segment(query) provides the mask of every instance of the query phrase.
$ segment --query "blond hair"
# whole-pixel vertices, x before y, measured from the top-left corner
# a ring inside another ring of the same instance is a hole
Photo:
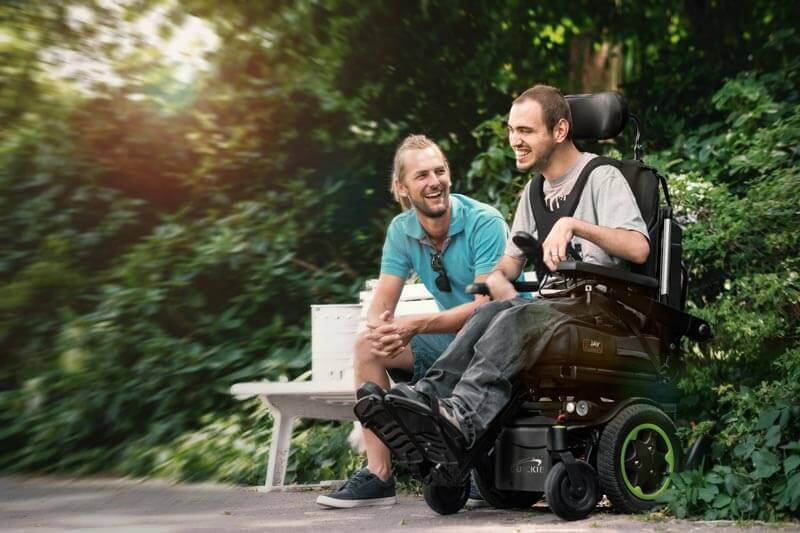
[[[411,150],[423,150],[431,147],[435,147],[443,157],[445,165],[449,170],[449,164],[441,149],[436,142],[424,135],[416,134],[411,134],[406,137],[397,148],[394,157],[389,187],[389,189],[396,201],[401,205],[404,210],[412,208],[409,198],[401,195],[396,184],[401,181],[405,170],[404,165],[404,153]]]

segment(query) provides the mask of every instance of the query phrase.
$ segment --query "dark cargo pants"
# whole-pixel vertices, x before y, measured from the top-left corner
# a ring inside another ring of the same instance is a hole
[[[557,326],[569,319],[566,315],[554,311],[549,300],[517,299],[491,302],[478,308],[458,333],[454,340],[421,380],[417,381],[416,388],[422,392],[432,392],[445,403],[452,407],[469,445],[473,444],[511,399],[514,381],[520,372],[532,365],[547,344]]]

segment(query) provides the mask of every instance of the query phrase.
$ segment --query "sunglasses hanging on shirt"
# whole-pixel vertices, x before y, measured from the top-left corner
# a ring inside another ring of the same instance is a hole
[[[451,292],[451,284],[443,265],[441,252],[435,252],[431,258],[431,266],[434,272],[438,274],[437,278],[435,280],[435,284],[439,291],[444,292]]]

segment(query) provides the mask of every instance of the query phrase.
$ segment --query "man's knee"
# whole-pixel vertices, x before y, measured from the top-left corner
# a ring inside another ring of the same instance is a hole
[[[510,308],[514,304],[513,300],[498,300],[492,301],[478,307],[478,311],[480,311],[491,314],[495,314],[503,310]]]
[[[475,310],[470,318],[470,321],[481,322],[488,322],[496,315],[512,306],[512,301],[508,300],[498,300],[486,303],[480,306]]]
[[[384,361],[381,358],[376,356],[372,353],[372,343],[367,337],[369,330],[365,330],[357,335],[354,347],[354,366],[357,368],[361,368],[365,366],[371,366]]]

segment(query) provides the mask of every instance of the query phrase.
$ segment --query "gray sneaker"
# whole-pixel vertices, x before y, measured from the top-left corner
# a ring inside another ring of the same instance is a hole
[[[381,505],[392,505],[397,503],[394,476],[387,481],[383,481],[365,467],[352,475],[340,489],[328,495],[320,495],[315,502],[323,507],[338,508],[351,508]]]
[[[472,473],[470,483],[470,490],[469,497],[465,505],[465,508],[470,509],[474,509],[486,507],[490,507],[491,506],[483,497],[480,492],[475,479],[474,475]]]

